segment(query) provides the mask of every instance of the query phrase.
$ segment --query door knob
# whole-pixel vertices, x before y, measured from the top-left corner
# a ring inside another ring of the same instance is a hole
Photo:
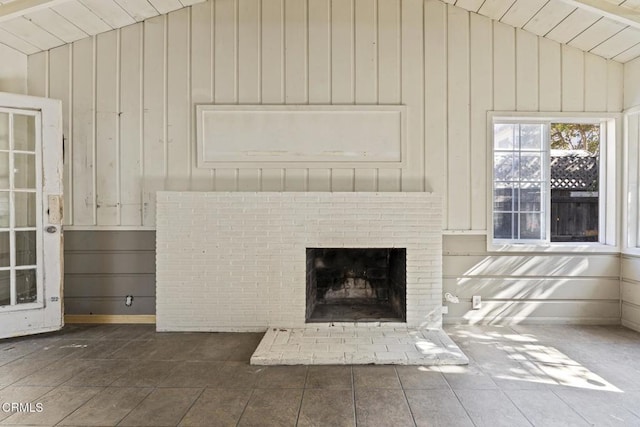
[[[47,226],[49,227],[45,227],[47,228],[45,229],[47,233],[56,233],[57,229],[57,227],[53,226]]]

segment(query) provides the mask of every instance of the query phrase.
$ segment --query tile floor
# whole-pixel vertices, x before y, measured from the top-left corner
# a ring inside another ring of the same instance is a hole
[[[454,327],[446,329],[471,360],[469,366],[289,366],[267,367],[249,366],[248,361],[262,334],[155,333],[152,325],[70,325],[58,333],[13,340],[0,340],[0,425],[129,426],[329,426],[471,426],[640,425],[640,334],[620,327],[570,326]],[[6,403],[32,402],[32,413],[5,413]]]

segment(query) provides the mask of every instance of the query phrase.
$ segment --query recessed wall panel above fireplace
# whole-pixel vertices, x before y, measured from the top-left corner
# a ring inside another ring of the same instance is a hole
[[[401,105],[241,105],[197,105],[198,168],[231,167],[303,167],[313,168],[340,167],[355,167],[398,168],[403,166],[406,159],[406,107]]]

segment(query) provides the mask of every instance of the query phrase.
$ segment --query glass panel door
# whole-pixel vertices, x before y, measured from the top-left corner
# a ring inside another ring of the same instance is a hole
[[[62,152],[62,106],[59,100],[0,92],[0,339],[58,330],[63,326],[63,283],[62,252],[63,242],[62,217],[63,196],[62,173],[63,169]]]
[[[39,255],[41,248],[38,220],[41,216],[41,195],[38,190],[41,184],[41,174],[36,167],[38,163],[36,136],[38,129],[40,112],[21,111],[0,112],[0,310],[10,308],[31,307],[35,303],[42,303],[41,262]]]

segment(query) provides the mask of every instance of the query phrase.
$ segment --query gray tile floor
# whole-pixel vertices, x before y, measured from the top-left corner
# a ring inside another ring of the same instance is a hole
[[[129,426],[326,426],[521,426],[640,425],[640,334],[620,327],[574,326],[452,327],[446,329],[472,361],[469,366],[420,367],[414,366],[324,366],[257,367],[247,363],[262,334],[155,333],[152,325],[70,325],[58,333],[26,338],[0,341],[0,425]],[[7,403],[30,403],[32,412],[7,412]]]

